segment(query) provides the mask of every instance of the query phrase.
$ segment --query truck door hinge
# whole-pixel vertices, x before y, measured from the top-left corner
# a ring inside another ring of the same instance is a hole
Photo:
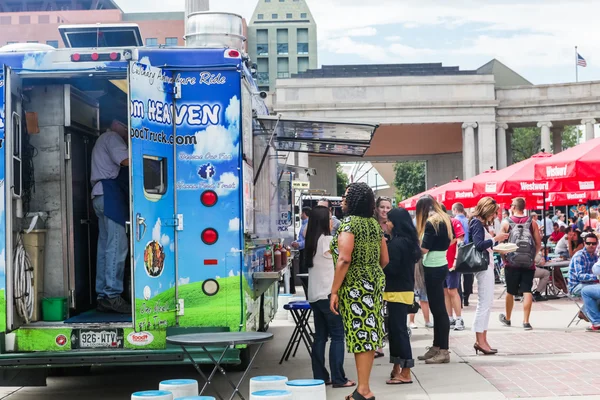
[[[177,314],[177,316],[184,316],[184,299],[178,299],[178,302],[176,306]]]
[[[65,139],[65,160],[70,160],[71,158],[71,136],[72,135],[68,134]]]
[[[181,99],[181,82],[176,82],[174,85],[174,98],[177,99]]]
[[[183,214],[177,214],[174,219],[165,220],[164,224],[166,225],[164,226],[171,226],[175,227],[175,230],[180,231],[184,230],[183,229]]]

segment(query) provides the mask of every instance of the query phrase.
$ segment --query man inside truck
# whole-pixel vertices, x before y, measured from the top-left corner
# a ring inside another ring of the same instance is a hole
[[[112,120],[108,129],[98,138],[92,151],[91,166],[91,177],[93,206],[98,219],[99,230],[96,279],[97,311],[104,312],[128,314],[132,313],[131,304],[122,299],[125,264],[129,246],[124,223],[129,219],[128,182],[129,153],[127,145],[128,129],[126,125],[117,120]]]

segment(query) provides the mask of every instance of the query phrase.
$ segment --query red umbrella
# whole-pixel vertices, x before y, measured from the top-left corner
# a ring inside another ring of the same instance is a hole
[[[472,193],[472,184],[456,178],[441,186],[436,186],[424,192],[406,199],[399,203],[399,206],[407,209],[408,210],[414,210],[418,201],[422,196],[429,195],[444,205],[448,208],[455,202],[459,201],[467,203],[464,206],[469,207],[475,205],[479,199]]]
[[[513,196],[542,197],[544,193],[553,192],[558,192],[562,190],[562,186],[560,182],[552,181],[534,181],[534,174],[535,165],[541,160],[552,157],[550,153],[541,152],[525,160],[498,171],[492,175],[484,173],[472,178],[473,186],[473,192],[477,194],[492,196],[505,194]]]
[[[550,181],[562,184],[562,190],[567,191],[577,191],[600,190],[600,164],[600,138],[596,138],[576,146],[563,151],[551,157],[537,162],[534,169],[535,179],[541,181]]]

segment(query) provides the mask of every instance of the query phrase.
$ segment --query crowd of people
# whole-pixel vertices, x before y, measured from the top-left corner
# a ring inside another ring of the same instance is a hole
[[[523,298],[523,329],[531,330],[530,316],[533,300],[543,300],[542,293],[548,282],[549,272],[543,268],[545,254],[542,244],[548,241],[556,243],[556,253],[571,260],[568,282],[569,295],[582,297],[584,304],[584,317],[592,323],[588,331],[600,331],[598,242],[592,214],[587,221],[575,217],[567,225],[564,215],[557,213],[554,221],[538,223],[536,213],[527,213],[524,198],[514,198],[509,210],[502,210],[492,197],[484,197],[468,214],[460,202],[452,206],[452,215],[431,196],[423,196],[417,203],[414,218],[404,208],[393,208],[391,199],[383,197],[376,199],[370,187],[363,183],[353,183],[347,188],[342,200],[343,220],[336,219],[328,201],[323,200],[311,210],[305,208],[301,238],[295,244],[303,249],[303,258],[308,274],[307,296],[314,314],[315,335],[312,353],[313,376],[335,387],[357,387],[347,400],[375,399],[369,384],[374,359],[383,355],[383,341],[387,334],[390,362],[393,366],[387,384],[412,384],[411,368],[415,365],[410,342],[410,328],[415,328],[414,315],[419,309],[423,311],[427,326],[433,328],[433,342],[425,353],[416,357],[428,364],[441,364],[450,362],[449,344],[450,329],[463,330],[462,308],[468,304],[476,280],[478,300],[472,327],[475,341],[473,346],[476,354],[493,355],[499,353],[488,341],[488,330],[499,263],[503,265],[506,287],[505,312],[498,316],[503,325],[510,326],[516,296]],[[461,274],[456,267],[464,264],[465,243],[469,243],[486,261],[478,272]],[[357,382],[347,379],[344,369],[344,346],[355,358]],[[504,252],[493,249],[506,242],[514,244],[516,249]],[[331,342],[329,353],[329,372],[326,367],[325,348],[329,338]],[[499,251],[502,255],[500,260],[495,256]],[[533,288],[536,276],[539,284]],[[430,311],[434,321],[428,320]]]

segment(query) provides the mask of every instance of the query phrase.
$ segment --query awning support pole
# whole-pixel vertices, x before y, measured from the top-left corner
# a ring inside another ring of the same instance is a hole
[[[270,149],[272,146],[273,139],[276,133],[276,130],[279,122],[281,118],[281,114],[279,114],[276,122],[274,126],[270,137],[266,147],[260,163],[258,168],[255,174],[254,181],[254,185],[256,185],[259,176],[261,172],[267,157]],[[263,123],[259,120],[259,122],[264,131],[266,129]]]

